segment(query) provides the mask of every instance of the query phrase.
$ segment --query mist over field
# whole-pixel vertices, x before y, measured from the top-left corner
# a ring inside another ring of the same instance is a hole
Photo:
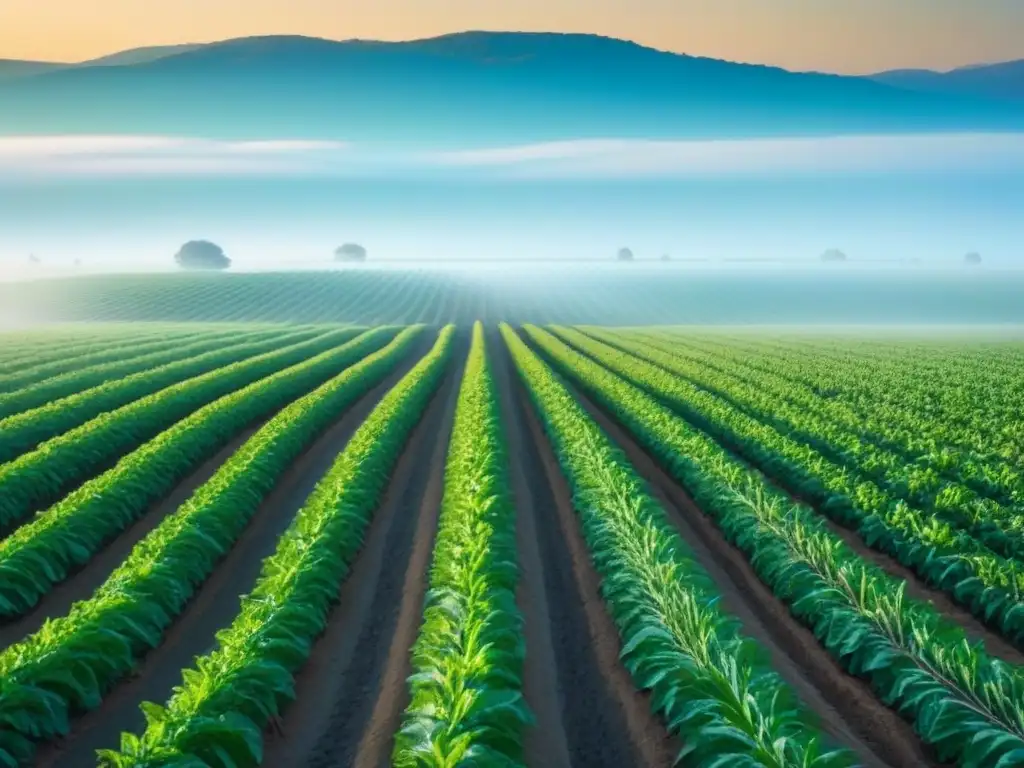
[[[397,44],[281,36],[234,39],[208,45],[145,49],[78,65],[7,62],[0,68],[0,273],[5,282],[111,273],[175,272],[174,255],[185,241],[212,240],[231,259],[230,274],[338,269],[332,254],[344,242],[366,246],[369,269],[443,271],[444,291],[473,279],[490,302],[487,317],[529,318],[525,307],[563,305],[572,322],[601,321],[572,296],[618,286],[619,315],[602,299],[606,319],[627,322],[1021,322],[1024,273],[1024,104],[1015,96],[1012,67],[985,67],[953,90],[902,76],[854,77],[796,72],[671,53],[594,35],[469,32]],[[844,263],[821,263],[825,251],[845,253]],[[619,248],[630,248],[634,262],[615,263]],[[324,319],[364,319],[334,315],[327,298]],[[564,295],[540,290],[562,281]],[[661,304],[645,300],[660,288]]]
[[[569,142],[475,150],[377,150],[281,141],[254,145],[147,138],[0,139],[0,256],[6,276],[59,273],[80,259],[80,272],[171,269],[171,255],[186,239],[205,238],[221,243],[239,270],[306,268],[327,264],[336,245],[353,239],[369,248],[371,262],[406,260],[424,264],[441,260],[610,260],[621,245],[633,248],[638,260],[671,259],[707,263],[735,260],[811,264],[828,248],[843,249],[852,265],[905,264],[940,267],[961,265],[967,251],[982,253],[985,267],[1017,268],[1024,229],[1024,137],[1011,134],[938,137],[858,137],[825,139],[698,142]],[[41,263],[29,267],[30,253]]]

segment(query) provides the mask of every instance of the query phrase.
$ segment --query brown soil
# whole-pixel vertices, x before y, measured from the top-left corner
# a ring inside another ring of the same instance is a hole
[[[867,684],[845,672],[823,648],[812,633],[791,616],[786,606],[760,580],[743,553],[731,544],[672,477],[667,474],[619,424],[577,390],[573,394],[624,452],[666,511],[670,520],[722,593],[722,607],[740,620],[743,634],[756,640],[765,650],[770,663],[820,721],[820,728],[836,742],[853,750],[864,766],[890,766],[894,768],[916,768],[939,765],[908,724],[878,700]]]
[[[174,487],[168,496],[152,505],[144,515],[99,551],[82,567],[52,589],[29,613],[0,625],[0,648],[4,648],[23,639],[41,628],[46,620],[66,615],[74,603],[89,598],[125,559],[137,543],[147,535],[191,496],[197,488],[209,480],[220,467],[261,425],[246,429]]]
[[[166,633],[162,644],[141,660],[134,676],[118,685],[104,700],[101,707],[76,719],[68,736],[39,749],[36,765],[70,768],[95,765],[95,749],[118,747],[121,731],[140,732],[146,725],[138,705],[146,701],[162,703],[170,697],[173,687],[180,683],[182,669],[191,667],[195,656],[210,652],[216,645],[215,633],[227,625],[237,613],[240,596],[251,591],[258,577],[263,560],[273,552],[278,540],[317,483],[356,430],[388,390],[412,367],[429,345],[425,338],[381,384],[361,398],[304,452],[282,476],[256,512],[243,534]]]
[[[290,766],[386,765],[390,756],[391,741],[407,701],[406,677],[410,674],[410,650],[418,632],[442,493],[445,459],[467,345],[460,342],[454,351],[458,362],[431,403],[399,459],[380,506],[370,525],[365,542],[339,592],[339,601],[296,682],[296,699],[285,709],[278,723],[265,734],[264,765]]]
[[[520,522],[520,560],[523,570],[521,602],[526,622],[527,652],[524,684],[528,703],[541,725],[527,735],[527,764],[541,766],[568,764],[581,767],[670,766],[680,748],[651,709],[649,697],[635,688],[628,673],[619,660],[621,641],[600,594],[600,578],[593,566],[573,508],[570,491],[503,343],[497,336],[490,346],[496,360],[510,451],[513,486]],[[560,711],[560,720],[541,722],[547,712]],[[532,528],[535,540],[523,542]]]
[[[564,768],[572,766],[572,749],[568,742],[562,711],[565,703],[559,679],[555,637],[569,639],[564,609],[557,605],[560,622],[556,625],[547,598],[547,580],[555,580],[556,574],[545,572],[544,562],[548,561],[551,572],[556,555],[544,557],[541,553],[537,519],[537,509],[549,510],[554,508],[550,488],[530,483],[530,478],[544,480],[531,435],[522,435],[522,421],[524,414],[511,363],[500,334],[493,334],[489,341],[490,357],[494,364],[510,463],[509,478],[517,516],[516,526],[519,578],[516,601],[524,622],[525,655],[523,671],[523,693],[535,721],[524,737],[524,752],[528,764]],[[567,703],[588,701],[592,697],[572,696]],[[580,721],[579,715],[570,716],[570,720]],[[580,693],[577,685],[572,692]]]

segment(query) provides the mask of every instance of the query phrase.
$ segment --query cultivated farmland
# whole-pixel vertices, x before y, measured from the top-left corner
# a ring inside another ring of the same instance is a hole
[[[146,296],[135,308],[85,295],[89,322],[0,333],[0,765],[81,766],[541,766],[690,766],[1010,768],[1024,764],[1024,345],[1010,338],[839,335],[518,322],[466,305],[445,325],[445,294],[427,292],[420,325],[401,317],[347,326],[296,313],[304,325],[245,318],[246,282],[220,304],[233,322],[170,316],[205,299]],[[101,323],[138,312],[158,322]]]

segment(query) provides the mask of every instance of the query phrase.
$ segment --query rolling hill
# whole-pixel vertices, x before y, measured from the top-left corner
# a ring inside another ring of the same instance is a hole
[[[93,67],[126,66],[151,62],[162,58],[196,49],[203,46],[196,44],[143,47],[123,51],[78,63],[28,61],[0,59],[0,81],[17,79],[60,70],[81,69]]]
[[[26,74],[0,81],[0,134],[72,132],[166,133],[241,138],[293,136],[371,141],[489,142],[613,136],[657,138],[987,129],[996,130],[1024,128],[1024,107],[957,95],[915,93],[870,79],[789,71],[663,52],[616,39],[573,34],[467,32],[411,42],[337,41],[291,36],[247,38],[132,57],[122,53],[119,66],[104,66],[102,61]]]
[[[877,82],[913,91],[935,94],[1024,101],[1024,60],[964,67],[947,72],[938,72],[927,70],[898,70],[880,73],[871,78]]]
[[[7,80],[24,77],[28,77],[62,68],[65,65],[49,62],[27,61],[4,59],[0,59],[0,82]]]

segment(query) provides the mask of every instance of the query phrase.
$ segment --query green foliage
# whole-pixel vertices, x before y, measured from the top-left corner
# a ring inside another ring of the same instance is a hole
[[[506,326],[502,330],[573,493],[573,500],[593,561],[602,579],[601,590],[623,640],[622,658],[639,688],[652,690],[651,704],[686,745],[680,757],[685,764],[709,767],[723,765],[831,767],[853,765],[852,756],[841,750],[823,751],[817,731],[807,720],[794,694],[765,662],[754,643],[739,633],[736,620],[718,609],[718,591],[624,457],[541,360]]]
[[[42,443],[95,417],[182,381],[240,361],[306,340],[315,335],[314,331],[291,333],[276,331],[241,335],[236,333],[178,347],[170,352],[144,356],[132,361],[132,365],[112,364],[96,385],[89,383],[96,380],[95,369],[70,373],[0,398],[0,463],[12,460]]]
[[[841,524],[854,529],[868,546],[885,552],[918,573],[925,581],[944,591],[1016,644],[1024,644],[1024,564],[997,555],[962,530],[890,496],[884,489],[831,462],[814,449],[788,437],[661,368],[593,340],[577,332],[564,329],[558,332],[600,363],[669,404],[685,418],[727,444],[798,497],[814,503],[817,508]]]
[[[46,623],[38,632],[0,652],[0,748],[12,754],[30,754],[34,741],[50,739],[67,732],[70,713],[96,708],[111,686],[130,672],[137,658],[160,643],[163,632],[211,572],[220,558],[231,548],[279,477],[321,431],[338,418],[338,414],[387,376],[407,350],[420,326],[403,330],[388,346],[370,355],[279,412],[241,446],[235,454],[172,515],[149,533],[89,599],[75,604],[67,616]],[[289,550],[288,557],[274,561],[276,570],[289,570],[297,553]],[[254,611],[263,599],[276,599],[274,594],[257,593],[249,603]],[[305,547],[291,532],[283,541]]]
[[[223,331],[240,328],[227,323],[198,325],[194,324],[181,325],[143,324],[102,326],[77,324],[63,331],[50,328],[31,330],[18,334],[9,332],[0,334],[0,362],[5,375],[21,372],[28,368],[35,368],[59,361],[68,367],[62,371],[73,371],[78,364],[78,358],[86,358],[92,354],[118,348],[123,350],[156,341],[172,339],[186,340],[200,333]],[[34,380],[56,375],[43,370],[40,374],[33,374]],[[268,325],[250,327],[267,329]]]
[[[118,767],[209,766],[224,768],[258,765],[262,758],[262,728],[294,696],[293,677],[309,655],[316,637],[325,627],[330,607],[357,551],[401,450],[439,385],[450,359],[454,327],[445,328],[431,351],[383,399],[362,424],[279,541],[276,552],[265,560],[254,591],[242,599],[241,612],[231,625],[217,634],[218,648],[196,660],[196,668],[183,671],[183,681],[165,706],[149,703],[142,705],[148,726],[141,736],[123,734],[120,751],[102,751],[99,764]]]
[[[120,460],[113,468],[85,484],[0,542],[0,617],[18,616],[30,610],[55,584],[66,578],[73,568],[83,565],[110,539],[133,523],[150,505],[170,491],[186,474],[212,455],[244,427],[273,413],[390,341],[398,330],[386,327],[366,332],[348,343],[258,381],[221,398],[195,412]]]
[[[824,403],[829,417],[862,433],[868,441],[913,457],[913,463],[959,479],[979,493],[1005,504],[1024,504],[1024,474],[1017,459],[1024,449],[1024,426],[1015,417],[1024,402],[1024,392],[1020,385],[1024,361],[1018,341],[987,342],[981,339],[942,341],[930,340],[928,344],[845,338],[838,343],[823,339],[811,344],[807,338],[777,341],[763,337],[727,340],[686,337],[686,348],[753,372],[761,382],[777,381],[788,395],[800,395],[802,402]],[[659,333],[658,337],[671,339],[675,351],[683,341],[677,334]]]
[[[1013,506],[980,496],[952,472],[923,456],[912,462],[899,452],[876,445],[861,432],[834,423],[833,414],[843,413],[826,398],[814,395],[801,397],[792,385],[777,387],[764,373],[746,380],[729,373],[721,373],[713,361],[692,362],[658,337],[633,340],[616,333],[587,328],[587,335],[663,368],[706,392],[705,398],[719,398],[795,440],[811,447],[831,462],[850,471],[850,484],[865,480],[874,481],[890,495],[914,505],[943,523],[965,531],[979,542],[1003,557],[1020,559],[1024,554],[1024,516]]]
[[[8,393],[43,382],[70,372],[78,372],[95,366],[124,365],[137,358],[172,350],[191,343],[206,334],[199,330],[149,339],[145,338],[131,339],[127,336],[117,343],[90,352],[86,349],[80,352],[73,347],[60,357],[35,365],[22,366],[18,371],[5,367],[0,379],[0,393]],[[44,350],[38,359],[44,360],[49,356]]]
[[[412,655],[413,675],[409,678],[410,698],[394,748],[392,764],[405,768],[443,768],[449,766],[521,766],[523,729],[532,719],[522,695],[522,668],[525,651],[521,618],[514,598],[518,575],[514,508],[509,494],[507,454],[495,384],[487,356],[482,325],[477,322],[460,391],[445,472],[445,487],[423,621]]]
[[[542,330],[527,325],[529,335],[563,374],[574,380],[630,430],[640,442],[684,486],[729,539],[745,552],[761,578],[817,636],[822,645],[851,673],[867,679],[883,701],[899,709],[926,742],[934,746],[941,759],[972,768],[1016,764],[1024,754],[1024,678],[1020,669],[987,656],[980,644],[969,644],[962,629],[943,619],[930,604],[904,598],[905,584],[859,558],[811,509],[794,502],[729,455],[727,451],[643,391]]]
[[[0,532],[8,530],[34,512],[56,502],[70,489],[110,466],[122,455],[136,448],[202,406],[256,380],[346,342],[359,333],[359,329],[345,328],[322,334],[312,339],[232,364],[171,386],[114,410],[100,415],[68,432],[41,444],[33,451],[0,466]]]

